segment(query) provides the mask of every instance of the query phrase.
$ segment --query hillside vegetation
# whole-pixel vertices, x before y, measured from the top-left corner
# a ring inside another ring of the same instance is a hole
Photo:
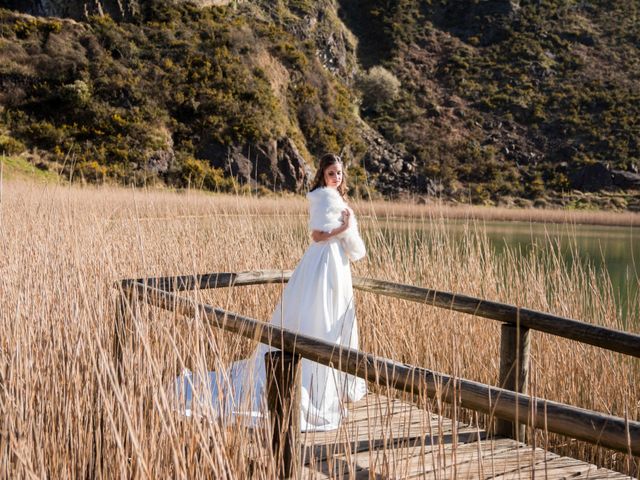
[[[189,182],[202,188],[225,189],[231,184],[222,171],[233,147],[258,150],[271,142],[291,139],[306,159],[349,143],[360,155],[362,148],[353,134],[355,122],[351,94],[316,58],[314,44],[301,42],[251,4],[240,10],[228,8],[199,9],[192,5],[169,6],[160,1],[149,10],[144,23],[116,23],[108,16],[92,16],[87,22],[29,17],[4,10],[0,15],[2,26],[2,77],[3,132],[1,148],[13,155],[25,149],[37,150],[41,165],[93,182],[109,178],[138,184],[157,178],[178,186]],[[271,181],[266,169],[258,180],[273,188],[288,187]]]
[[[638,81],[640,74],[638,2],[505,1],[487,2],[459,2],[407,0],[395,2],[361,0],[345,3],[346,22],[361,34],[360,60],[365,67],[383,62],[401,79],[403,94],[400,101],[384,103],[363,111],[365,118],[394,143],[402,143],[428,177],[440,178],[449,189],[464,184],[477,201],[508,195],[535,198],[573,188],[593,191],[612,185],[610,170],[637,172],[640,165],[640,92]]]
[[[315,158],[327,151],[340,151],[348,162],[358,195],[432,194],[455,200],[489,204],[561,204],[578,208],[597,205],[620,209],[639,209],[640,125],[640,23],[636,20],[640,2],[509,1],[365,0],[293,0],[237,2],[208,8],[148,0],[129,21],[115,21],[107,14],[75,20],[32,16],[0,9],[0,149],[11,155],[24,154],[37,166],[83,181],[156,182],[218,190],[236,189],[239,184],[266,189],[304,191],[312,171]]]

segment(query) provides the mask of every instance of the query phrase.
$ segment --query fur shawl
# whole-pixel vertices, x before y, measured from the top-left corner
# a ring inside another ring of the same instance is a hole
[[[343,210],[349,208],[336,189],[323,187],[312,191],[307,194],[310,204],[310,216],[309,225],[310,229],[319,231],[328,232],[343,225],[341,220]],[[346,254],[352,261],[356,261],[362,258],[366,255],[366,249],[358,230],[356,218],[351,209],[348,209],[351,211],[350,224],[349,228],[345,231],[337,236]]]

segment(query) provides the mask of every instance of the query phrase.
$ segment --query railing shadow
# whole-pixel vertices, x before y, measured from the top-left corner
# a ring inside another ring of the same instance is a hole
[[[451,433],[441,434],[413,435],[389,439],[380,438],[372,440],[370,439],[359,440],[350,442],[340,442],[336,443],[331,441],[305,446],[302,453],[302,459],[305,465],[315,462],[322,462],[335,455],[349,453],[354,454],[366,451],[371,451],[386,448],[390,449],[401,448],[411,448],[423,445],[432,448],[437,446],[453,444],[455,439],[457,444],[466,444],[484,440],[488,437],[485,431],[475,431],[455,434]]]

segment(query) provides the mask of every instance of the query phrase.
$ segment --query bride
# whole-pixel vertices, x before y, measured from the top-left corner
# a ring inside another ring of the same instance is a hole
[[[310,191],[307,195],[310,208],[309,225],[313,242],[307,249],[294,271],[271,318],[270,323],[292,331],[350,348],[358,348],[358,335],[349,260],[360,260],[366,253],[353,213],[344,200],[347,189],[345,174],[340,156],[327,154],[322,157]],[[225,373],[209,372],[208,378],[199,380],[192,372],[185,371],[176,381],[176,388],[181,410],[188,416],[193,414],[221,416],[225,419],[242,418],[255,425],[266,411],[264,354],[273,348],[260,344],[250,357],[233,363]],[[302,431],[323,431],[337,428],[346,413],[343,402],[360,400],[366,393],[366,384],[364,380],[303,358],[301,364],[301,400],[300,423]]]

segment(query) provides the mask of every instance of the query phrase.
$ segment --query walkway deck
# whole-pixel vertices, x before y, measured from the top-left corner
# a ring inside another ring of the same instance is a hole
[[[447,479],[486,479],[491,478],[508,479],[549,478],[630,479],[627,476],[570,458],[561,456],[508,439],[487,439],[484,431],[427,412],[409,403],[374,394],[370,394],[360,401],[349,406],[350,416],[338,431],[303,433],[303,466],[302,478],[317,479],[335,478],[390,479],[424,478]]]

